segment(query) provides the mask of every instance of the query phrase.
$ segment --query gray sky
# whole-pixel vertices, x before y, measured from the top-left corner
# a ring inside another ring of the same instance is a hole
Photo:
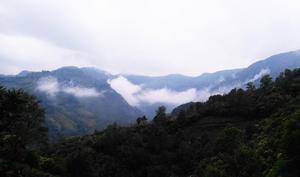
[[[256,61],[277,53],[300,49],[300,39],[298,35],[300,30],[300,0],[253,0],[249,1],[237,0],[90,0],[77,0],[0,0],[0,73],[12,74],[24,69],[31,70],[54,69],[61,66],[71,65],[80,66],[94,66],[115,73],[129,73],[153,75],[160,75],[172,73],[179,73],[189,75],[198,75],[204,72],[212,72],[217,70],[244,67]]]

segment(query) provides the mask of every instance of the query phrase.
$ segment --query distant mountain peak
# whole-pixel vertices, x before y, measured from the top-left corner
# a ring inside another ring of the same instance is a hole
[[[65,66],[52,71],[32,72],[24,70],[17,75],[9,76],[4,75],[0,77],[0,84],[9,88],[22,88],[30,91],[41,100],[46,109],[49,120],[53,121],[51,131],[62,126],[71,127],[67,133],[86,133],[96,128],[102,128],[106,125],[115,121],[126,123],[133,121],[136,116],[143,114],[133,106],[128,103],[135,102],[139,103],[138,108],[148,117],[153,117],[156,108],[161,105],[165,105],[170,110],[175,106],[192,101],[204,101],[212,95],[227,93],[234,88],[244,88],[247,82],[252,82],[257,86],[262,76],[268,74],[275,78],[286,69],[292,69],[300,67],[300,50],[278,54],[256,62],[246,68],[238,69],[225,70],[209,73],[204,73],[198,76],[187,76],[179,74],[172,74],[161,76],[153,76],[122,74],[116,75],[111,74],[103,70],[93,67],[87,67]],[[54,77],[53,82],[46,80],[42,86],[42,90],[50,90],[50,93],[56,93],[55,102],[47,97],[45,92],[37,92],[36,86],[40,79]],[[102,92],[105,96],[101,97]],[[118,78],[123,77],[123,79]]]
[[[54,71],[67,70],[80,70],[80,68],[76,66],[64,66],[62,67],[61,67],[57,69],[53,70]]]
[[[26,76],[31,73],[31,71],[25,70],[22,71],[15,76],[23,77]]]

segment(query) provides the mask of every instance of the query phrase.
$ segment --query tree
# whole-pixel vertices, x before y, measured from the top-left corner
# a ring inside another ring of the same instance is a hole
[[[21,148],[25,148],[29,145],[36,145],[45,141],[46,139],[46,134],[47,130],[44,126],[44,110],[38,106],[38,102],[34,97],[21,90],[7,90],[1,87],[0,96],[0,135],[6,138],[7,141],[14,139],[15,147]]]
[[[267,89],[271,88],[271,87],[273,83],[272,78],[270,75],[266,75],[262,77],[260,81],[260,87],[263,89]]]
[[[297,96],[300,90],[300,69],[296,69],[292,71],[287,69],[285,72],[281,73],[279,77],[276,78],[275,83],[276,85],[283,93],[288,94],[293,96]]]
[[[22,90],[8,90],[0,86],[0,176],[38,176],[42,177],[51,175],[41,169],[40,168],[40,162],[41,156],[39,155],[42,149],[42,145],[47,141],[46,134],[47,129],[44,126],[44,110],[40,108],[36,99]]]
[[[166,107],[164,106],[160,106],[156,111],[156,115],[153,119],[154,123],[158,123],[158,124],[162,123],[166,121],[166,116],[167,118],[166,113]]]
[[[225,153],[233,154],[236,149],[241,146],[243,139],[243,132],[239,129],[238,128],[229,126],[224,129],[219,136],[216,142],[216,146],[214,150],[216,153],[223,152],[221,153],[227,152]]]
[[[295,177],[300,175],[300,170],[298,166],[300,162],[300,141],[299,143],[300,135],[300,109],[299,109],[292,115],[289,118],[285,123],[284,131],[283,133],[282,144],[285,155],[287,159],[286,166],[282,168],[284,169],[282,171],[288,172],[290,174],[287,176]]]
[[[252,92],[256,89],[254,84],[252,83],[254,82],[250,82],[246,84],[246,89],[248,92]]]

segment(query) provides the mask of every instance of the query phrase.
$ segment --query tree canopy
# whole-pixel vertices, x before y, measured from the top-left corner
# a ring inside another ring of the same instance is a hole
[[[228,94],[211,96],[206,102],[191,103],[172,116],[166,113],[165,107],[159,107],[152,121],[144,117],[137,118],[136,123],[129,126],[122,126],[115,124],[108,126],[104,131],[98,131],[93,134],[80,137],[67,138],[59,142],[48,144],[45,149],[38,145],[41,140],[45,139],[43,110],[38,106],[38,102],[31,96],[19,90],[10,90],[0,87],[0,111],[1,116],[0,125],[0,176],[50,176],[73,177],[207,177],[299,177],[300,149],[300,69],[292,70],[287,70],[274,80],[269,76],[265,76],[261,79],[260,86],[256,88],[253,83],[248,83],[244,89],[240,88],[233,89]]]

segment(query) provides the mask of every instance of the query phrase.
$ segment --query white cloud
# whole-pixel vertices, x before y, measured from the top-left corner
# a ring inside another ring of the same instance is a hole
[[[195,101],[206,101],[212,94],[209,88],[205,88],[201,90],[198,90],[197,93],[197,99],[196,97]]]
[[[194,101],[197,97],[197,90],[193,88],[189,89],[185,91],[179,92],[171,90],[166,88],[161,88],[163,89],[152,90],[154,89],[148,89],[144,90],[141,92],[134,95],[137,100],[138,98],[139,102],[144,102],[152,104],[157,103],[164,103],[174,105],[179,105],[183,103],[188,103],[186,102]]]
[[[88,88],[76,86],[77,87],[66,87],[62,89],[63,92],[74,95],[76,97],[82,98],[87,97],[95,97],[102,96],[102,94],[98,92],[97,91],[95,88]]]
[[[91,88],[79,86],[73,86],[73,84],[71,81],[71,85],[60,84],[55,77],[50,76],[48,77],[44,77],[39,79],[37,83],[37,89],[40,91],[46,92],[48,94],[52,97],[56,95],[58,92],[62,92],[70,94],[78,98],[95,97],[99,97],[103,96],[104,91],[100,92],[98,92],[95,88],[91,87]]]
[[[111,87],[123,97],[130,105],[139,107],[141,104],[145,103],[149,104],[162,103],[171,104],[169,105],[177,106],[181,104],[193,101],[206,101],[211,95],[216,94],[220,94],[228,92],[231,88],[221,88],[216,91],[211,91],[210,88],[205,88],[201,90],[198,90],[194,88],[191,88],[184,91],[175,91],[167,88],[155,89],[143,88],[143,85],[136,85],[132,83],[122,76],[116,78],[108,81]]]
[[[9,40],[0,39],[0,57],[9,52],[10,59],[0,58],[1,64],[0,69],[2,73],[14,73],[23,69],[32,70],[51,69],[64,65],[92,65],[110,71],[142,74],[159,75],[173,73],[179,73],[191,75],[198,75],[204,72],[210,72],[224,69],[244,67],[256,61],[277,53],[299,49],[300,38],[296,36],[300,30],[300,0],[253,0],[249,1],[231,0],[147,0],[90,0],[86,1],[62,0],[46,0],[42,3],[36,0],[8,0],[0,2],[0,34],[8,36]],[[30,41],[22,42],[23,38],[38,39],[34,45]],[[78,51],[80,56],[73,59],[67,56],[77,56]],[[85,57],[86,52],[93,57]]]
[[[88,55],[82,52],[66,48],[59,47],[46,41],[36,38],[27,36],[15,35],[5,35],[0,33],[0,56],[3,60],[1,68],[2,72],[7,73],[14,73],[20,70],[26,69],[34,71],[36,70],[39,71],[43,69],[55,69],[59,66],[67,65],[71,63],[76,66],[83,66],[87,65],[89,57]],[[14,64],[14,66],[9,67],[6,65],[12,65],[10,64]]]
[[[116,78],[108,81],[111,87],[123,97],[130,105],[135,106],[139,106],[144,103],[151,104],[160,103],[164,103],[176,106],[185,103],[193,101],[206,101],[211,95],[227,93],[229,91],[234,87],[238,86],[237,85],[230,87],[222,87],[217,90],[213,91],[209,88],[205,88],[200,90],[193,88],[188,89],[184,91],[175,91],[167,88],[155,89],[146,89],[142,87],[144,86],[134,84],[129,81],[123,76],[120,76]],[[90,97],[102,97],[105,91],[99,92],[94,88],[89,88],[76,85],[72,82],[70,82],[67,84],[63,84],[59,83],[55,77],[50,76],[46,77],[40,78],[37,85],[37,89],[41,91],[45,92],[51,96],[55,96],[58,92],[62,92],[67,93],[79,98]]]
[[[44,92],[48,93],[50,96],[54,96],[56,93],[60,91],[60,89],[57,79],[53,77],[44,77],[40,79],[39,80],[37,84],[37,89]]]
[[[130,82],[125,78],[121,76],[120,76],[116,78],[108,81],[108,82],[112,88],[122,96],[129,104],[133,106],[137,106],[139,105],[139,101],[136,97],[135,94],[141,91],[142,90],[140,86],[136,85],[135,85]]]
[[[270,69],[262,69],[259,73],[254,76],[252,77],[254,78],[252,78],[247,81],[246,82],[246,83],[251,82],[253,82],[259,79],[265,75],[270,74]]]

